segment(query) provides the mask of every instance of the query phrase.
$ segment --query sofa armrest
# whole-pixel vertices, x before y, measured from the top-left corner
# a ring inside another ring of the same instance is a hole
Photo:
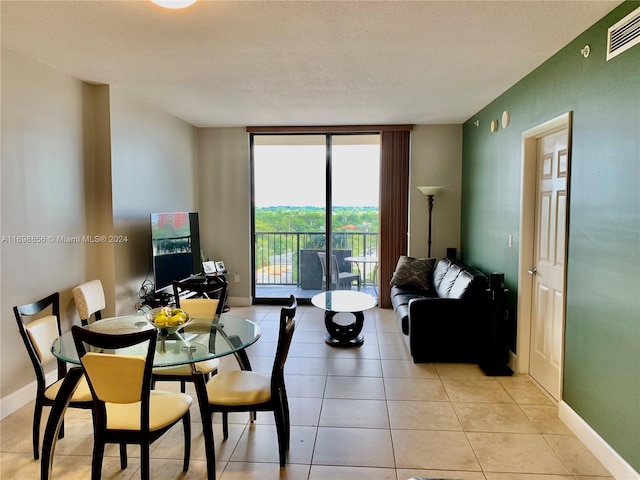
[[[416,363],[435,361],[459,360],[474,361],[477,356],[479,340],[478,338],[485,313],[483,306],[460,299],[438,298],[426,298],[422,299],[414,299],[409,302],[409,344],[411,355]]]

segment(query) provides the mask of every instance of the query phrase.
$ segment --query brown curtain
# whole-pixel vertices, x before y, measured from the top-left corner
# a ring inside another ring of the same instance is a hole
[[[379,307],[384,308],[391,308],[389,283],[392,277],[399,256],[408,254],[408,207],[410,131],[381,131],[380,202],[380,234],[378,258],[379,264],[378,278],[379,282]]]

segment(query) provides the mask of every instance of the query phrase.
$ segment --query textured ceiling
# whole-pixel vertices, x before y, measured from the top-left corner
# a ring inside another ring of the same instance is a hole
[[[622,1],[406,1],[200,1],[185,10],[167,10],[146,1],[2,1],[0,5],[2,46],[33,58],[72,76],[93,83],[106,84],[135,96],[197,126],[294,125],[430,123],[462,123],[614,8]]]

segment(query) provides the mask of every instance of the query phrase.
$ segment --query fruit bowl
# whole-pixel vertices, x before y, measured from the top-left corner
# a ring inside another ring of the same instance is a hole
[[[175,333],[187,324],[190,320],[190,316],[184,311],[182,309],[169,307],[159,307],[147,312],[146,317],[149,322],[164,336],[170,335]]]

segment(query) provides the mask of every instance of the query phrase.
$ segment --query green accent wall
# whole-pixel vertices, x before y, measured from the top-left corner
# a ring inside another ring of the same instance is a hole
[[[519,240],[522,133],[569,111],[573,112],[573,118],[566,297],[566,319],[563,400],[622,456],[637,472],[640,468],[640,44],[606,62],[606,29],[640,5],[637,1],[622,4],[465,123],[463,131],[463,155],[461,257],[486,272],[501,271],[510,290],[511,323],[515,326]],[[510,111],[511,125],[490,134],[490,120],[499,120],[504,110]],[[585,59],[579,51],[590,44],[592,54]],[[508,248],[508,235],[514,235],[513,248]]]

